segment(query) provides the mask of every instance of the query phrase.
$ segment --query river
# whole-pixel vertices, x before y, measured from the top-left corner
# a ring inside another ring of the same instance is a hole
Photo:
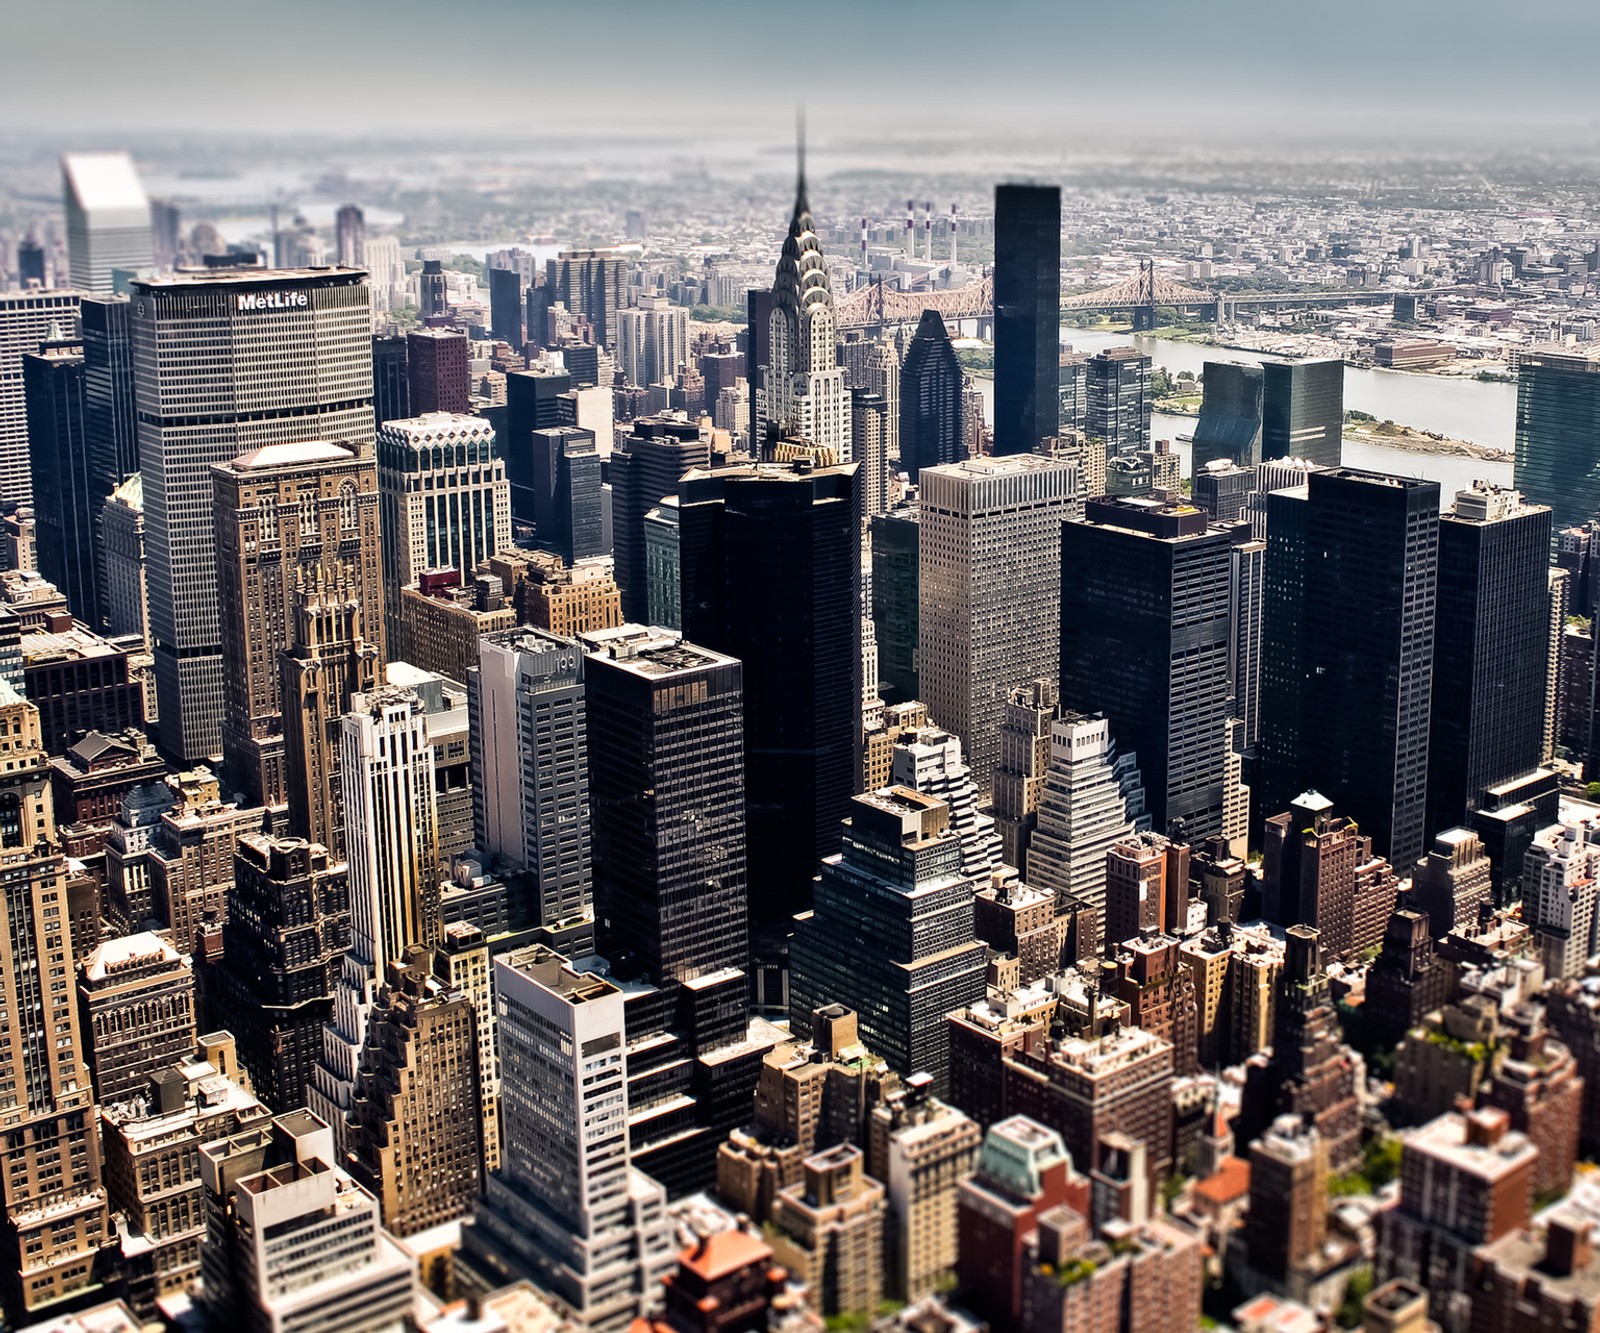
[[[1510,452],[1514,447],[1516,389],[1515,385],[1348,366],[1345,370],[1345,408],[1366,412],[1377,418]],[[1513,464],[1446,455],[1424,454],[1345,440],[1342,460],[1350,466],[1408,476],[1420,476],[1441,483],[1441,503],[1448,505],[1456,491],[1479,479],[1510,486]],[[1174,375],[1185,370],[1200,376],[1205,361],[1259,362],[1275,358],[1256,353],[1139,335],[1091,330],[1063,329],[1063,340],[1077,350],[1093,354],[1112,346],[1136,345],[1151,356],[1154,363]],[[1152,421],[1152,438],[1170,440],[1182,458],[1184,476],[1191,475],[1191,447],[1178,437],[1193,434],[1195,418],[1155,414]],[[989,421],[993,419],[993,379],[979,377]]]

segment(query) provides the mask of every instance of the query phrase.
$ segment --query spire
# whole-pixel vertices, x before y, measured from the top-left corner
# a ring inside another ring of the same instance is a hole
[[[797,175],[796,198],[790,233],[797,235],[811,230],[805,167],[805,109],[803,103],[796,103],[796,129]],[[803,218],[805,225],[800,225]]]

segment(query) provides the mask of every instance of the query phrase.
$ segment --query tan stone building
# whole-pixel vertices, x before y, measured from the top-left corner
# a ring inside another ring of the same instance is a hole
[[[476,1010],[467,995],[449,989],[433,975],[427,950],[408,949],[404,967],[393,968],[369,1015],[347,1127],[350,1173],[380,1200],[384,1227],[399,1236],[410,1235],[468,1215],[478,1196],[483,1176]]]
[[[84,1031],[91,1041],[88,1053],[97,1101],[103,1108],[146,1092],[151,1078],[193,1050],[195,1038],[195,981],[192,963],[161,936],[147,932],[111,938],[98,945],[79,967],[78,986]]]
[[[170,928],[175,947],[182,953],[192,952],[198,927],[206,917],[225,922],[234,881],[234,859],[240,835],[260,830],[263,811],[259,808],[246,808],[222,799],[217,776],[204,766],[167,778],[177,802],[160,816],[159,826],[153,830],[149,863],[151,895],[155,913]]]
[[[524,569],[526,579],[522,617],[525,622],[568,637],[619,627],[623,622],[620,591],[615,579],[614,564],[610,556],[581,560],[569,567],[555,554],[541,552],[529,553]]]
[[[884,1225],[886,1203],[884,1187],[864,1173],[864,1154],[854,1145],[840,1144],[805,1160],[802,1181],[781,1191],[773,1208],[773,1256],[799,1279],[810,1284],[814,1306],[825,1315],[875,1311],[884,1293]]]
[[[504,597],[497,579],[483,575],[463,586],[455,581],[454,571],[425,575],[401,590],[399,656],[416,667],[444,675],[453,681],[466,682],[468,670],[477,664],[479,639],[484,634],[515,627],[517,620],[516,608]]]
[[[5,928],[0,934],[0,1200],[8,1219],[0,1234],[0,1289],[10,1323],[27,1325],[43,1307],[91,1290],[102,1279],[109,1224],[84,1040],[72,983],[72,947],[66,861],[57,849],[53,808],[37,710],[0,680],[0,792],[10,816],[0,824],[0,906]]]
[[[279,657],[294,641],[293,595],[298,571],[319,567],[348,582],[361,602],[363,625],[380,650],[383,609],[377,469],[372,455],[337,443],[268,444],[211,468],[223,668],[223,744],[225,777],[249,802],[281,807],[287,800]]]

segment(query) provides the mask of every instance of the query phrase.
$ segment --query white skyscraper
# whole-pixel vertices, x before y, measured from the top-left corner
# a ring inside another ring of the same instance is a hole
[[[853,461],[851,407],[844,369],[837,362],[835,314],[826,264],[807,201],[802,157],[793,216],[776,271],[769,337],[768,364],[762,368],[754,406],[756,448],[762,457],[769,457],[776,442],[797,438],[818,449],[831,450],[837,463]]]
[[[334,1013],[324,1029],[323,1057],[314,1072],[309,1097],[312,1110],[331,1126],[342,1148],[355,1075],[377,991],[408,945],[435,946],[439,933],[438,825],[434,757],[424,700],[412,689],[388,685],[367,694],[355,694],[342,724],[340,771],[351,906],[351,939],[334,993]]]
[[[1062,520],[1083,516],[1076,465],[1028,453],[1003,457],[981,457],[920,470],[919,622],[919,684],[932,721],[958,736],[981,795],[987,796],[999,751],[999,733],[1011,689],[1037,679],[1055,681],[1059,670],[1061,534]]]
[[[66,153],[61,158],[64,188],[70,277],[73,288],[96,294],[110,294],[115,290],[114,269],[132,273],[153,267],[153,242],[149,202],[130,157],[124,152]]]
[[[1027,853],[1023,879],[1031,886],[1055,894],[1059,902],[1068,898],[1091,904],[1103,916],[1106,892],[1106,856],[1112,845],[1132,832],[1150,828],[1136,754],[1118,749],[1104,717],[1068,714],[1052,724],[1050,764],[1039,802],[1037,823]]]
[[[187,273],[132,283],[131,335],[146,532],[149,615],[163,749],[189,761],[220,754],[223,681],[211,467],[263,446],[333,440],[369,457],[374,431],[370,301],[362,272],[349,270],[232,270]]]
[[[664,1189],[631,1166],[628,1127],[627,1051],[622,990],[597,974],[575,972],[557,953],[539,944],[495,959],[504,1148],[501,1169],[487,1177],[484,1197],[463,1233],[456,1277],[468,1291],[490,1291],[525,1276],[552,1296],[584,1327],[603,1333],[624,1329],[652,1305],[673,1250]]]
[[[1001,861],[1001,841],[992,816],[979,810],[980,797],[967,765],[963,761],[960,741],[949,733],[930,726],[900,739],[894,744],[892,760],[892,782],[944,801],[950,808],[950,824],[962,842],[961,872],[984,886]]]
[[[81,292],[32,290],[0,293],[0,500],[24,505],[32,501],[31,471],[22,357],[38,352],[41,341],[71,334],[78,319]]]
[[[478,665],[468,681],[474,780],[474,821],[480,850],[506,859],[533,876],[540,925],[552,926],[592,915],[590,804],[583,650],[575,642],[530,626],[484,636],[480,641]]]
[[[614,350],[618,363],[629,384],[641,387],[672,382],[688,355],[687,311],[661,297],[644,297],[638,306],[624,308],[618,311],[619,337]]]

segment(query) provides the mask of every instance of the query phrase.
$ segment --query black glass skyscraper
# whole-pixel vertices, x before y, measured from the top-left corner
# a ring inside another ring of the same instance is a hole
[[[1525,353],[1519,366],[1515,448],[1515,484],[1530,503],[1551,506],[1555,529],[1581,525],[1600,515],[1600,357],[1559,353]]]
[[[1207,465],[1216,460],[1225,460],[1244,468],[1252,468],[1262,460],[1263,403],[1264,380],[1261,366],[1208,361],[1203,365],[1203,400],[1193,439],[1193,476],[1198,478]]]
[[[102,526],[103,505],[115,488],[140,469],[132,351],[130,340],[130,301],[126,297],[84,296],[79,307],[84,363],[85,426],[91,490],[90,509],[94,535],[95,562],[98,570],[103,549]]]
[[[523,325],[524,309],[522,277],[515,269],[491,268],[488,272],[491,326],[493,336],[508,343],[514,351],[520,352],[524,344]]]
[[[920,557],[920,529],[918,505],[903,503],[870,519],[871,583],[871,611],[878,650],[879,688],[886,703],[901,703],[919,698],[918,660],[920,627],[919,575]]]
[[[586,665],[586,705],[598,931],[601,948],[609,957],[632,956],[656,982],[686,982],[728,969],[743,970],[748,961],[742,669],[736,659],[695,646],[673,634],[645,634],[627,627],[594,636]]]
[[[407,339],[403,334],[373,337],[374,412],[376,425],[380,427],[386,421],[410,419]]]
[[[39,572],[63,593],[73,614],[94,627],[102,623],[94,517],[96,497],[86,440],[85,373],[82,346],[75,339],[44,342],[38,352],[23,356],[22,363]]]
[[[1548,507],[1528,505],[1515,492],[1479,484],[1458,494],[1452,509],[1440,521],[1429,778],[1428,837],[1463,823],[1480,808],[1484,789],[1532,773],[1542,759],[1550,616],[1547,589],[1551,515]]]
[[[924,311],[916,332],[907,347],[900,377],[900,467],[916,482],[921,467],[958,462],[967,456],[963,412],[963,372],[942,318],[933,310]]]
[[[1344,406],[1343,389],[1344,362],[1340,360],[1268,362],[1261,366],[1263,381],[1261,459],[1301,458],[1324,467],[1338,467],[1341,461]]]
[[[1221,833],[1226,792],[1228,691],[1230,548],[1249,536],[1248,527],[1215,527],[1204,512],[1191,506],[1110,498],[1086,503],[1086,521],[1062,524],[1060,694],[1064,705],[1080,713],[1105,713],[1116,740],[1137,754],[1153,827],[1196,839]]]
[[[1111,348],[1089,359],[1086,364],[1086,408],[1083,429],[1090,438],[1104,441],[1109,458],[1131,455],[1150,447],[1153,398],[1151,387],[1151,358],[1132,346]]]
[[[1262,790],[1257,813],[1277,813],[1302,791],[1315,788],[1374,839],[1376,850],[1397,867],[1414,864],[1424,847],[1439,531],[1439,486],[1434,482],[1350,469],[1310,473],[1304,500],[1296,489],[1270,495],[1264,609],[1261,730]],[[1299,505],[1304,515],[1283,512]]]
[[[592,431],[571,425],[531,430],[529,434],[532,486],[526,486],[522,468],[510,488],[513,519],[533,522],[539,547],[560,554],[568,564],[604,553],[601,514],[601,469]]]
[[[679,494],[679,479],[691,469],[710,466],[710,442],[702,437],[697,424],[671,416],[640,418],[610,458],[615,576],[620,590],[623,620],[641,622],[648,620],[648,566],[644,530],[645,516],[667,496]],[[685,619],[685,636],[739,657],[743,655],[689,629]]]
[[[1041,439],[1058,435],[1059,405],[1061,206],[1060,187],[1005,184],[996,187],[994,299],[995,307],[995,454],[1031,453]]]
[[[854,792],[861,730],[860,539],[858,464],[820,467],[740,466],[686,476],[680,494],[682,609],[685,638],[739,658],[744,664],[746,773],[752,925],[784,930],[794,913],[807,909],[817,860],[838,850],[841,825]]]

